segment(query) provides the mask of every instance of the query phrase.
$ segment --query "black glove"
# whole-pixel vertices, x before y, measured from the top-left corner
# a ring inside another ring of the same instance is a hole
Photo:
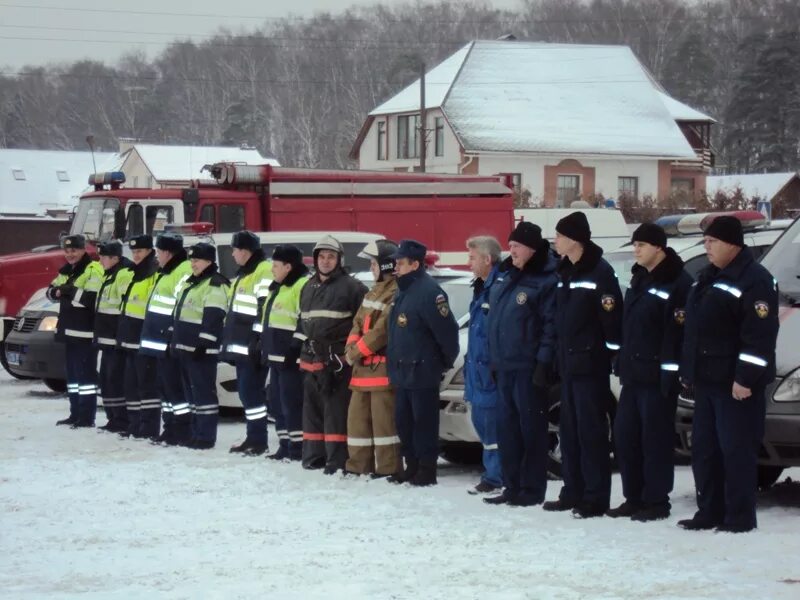
[[[192,356],[194,360],[199,360],[206,356],[207,350],[204,346],[197,346],[192,353]]]
[[[694,398],[694,388],[693,384],[682,378],[681,377],[680,382],[682,389],[679,394],[686,399],[693,400]]]
[[[546,389],[549,387],[549,365],[546,363],[538,363],[534,371],[532,381],[534,387]]]
[[[254,336],[249,340],[248,347],[248,356],[250,360],[252,365],[258,370],[261,366],[261,347],[260,338]]]
[[[300,355],[300,347],[296,348],[291,348],[287,350],[284,361],[284,366],[289,367],[297,367],[297,361]]]
[[[76,289],[74,285],[70,283],[61,285],[59,288],[60,292],[60,297],[66,299],[70,299],[74,297]]]

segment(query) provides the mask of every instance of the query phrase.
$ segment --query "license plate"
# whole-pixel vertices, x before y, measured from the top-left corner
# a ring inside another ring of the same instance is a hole
[[[20,365],[20,354],[17,352],[6,352],[6,359],[9,365],[18,366]]]

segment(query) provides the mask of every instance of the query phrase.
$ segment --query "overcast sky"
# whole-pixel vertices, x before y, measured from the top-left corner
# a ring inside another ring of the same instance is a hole
[[[118,0],[0,0],[0,65],[8,73],[24,65],[37,65],[88,58],[112,63],[126,51],[141,49],[152,59],[171,39],[182,37],[200,41],[222,26],[235,30],[250,30],[261,25],[266,19],[292,16],[306,17],[318,12],[338,13],[353,5],[365,6],[379,4],[394,6],[408,3],[413,0],[150,0],[123,1]],[[522,0],[492,0],[489,4],[496,8],[516,8]]]

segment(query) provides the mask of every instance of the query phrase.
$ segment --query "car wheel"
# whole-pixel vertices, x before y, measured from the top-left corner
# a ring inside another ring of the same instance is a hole
[[[14,378],[20,380],[29,380],[36,378],[32,377],[17,374],[11,371],[5,355],[5,344],[1,342],[0,347],[0,363],[7,373],[9,374]]]
[[[757,483],[759,491],[768,489],[773,485],[774,485],[784,470],[785,467],[768,465],[759,465],[757,469]]]
[[[43,380],[44,383],[52,392],[65,393],[67,388],[65,380],[56,379],[52,379],[48,378]]]
[[[440,451],[440,455],[448,461],[455,464],[464,465],[469,465],[480,464],[482,461],[482,447],[480,443],[460,442],[447,442],[442,444]]]

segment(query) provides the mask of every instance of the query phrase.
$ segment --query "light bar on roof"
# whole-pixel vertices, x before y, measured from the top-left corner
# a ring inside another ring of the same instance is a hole
[[[742,224],[743,230],[750,230],[767,224],[767,219],[763,214],[757,211],[724,211],[720,212],[710,212],[676,215],[668,215],[660,217],[655,223],[662,227],[668,236],[685,235],[694,235],[701,234],[717,217],[725,215],[737,218]]]
[[[95,173],[89,176],[88,185],[99,186],[110,184],[120,184],[125,183],[126,180],[124,172],[120,171],[115,171],[111,172],[105,172]]]

